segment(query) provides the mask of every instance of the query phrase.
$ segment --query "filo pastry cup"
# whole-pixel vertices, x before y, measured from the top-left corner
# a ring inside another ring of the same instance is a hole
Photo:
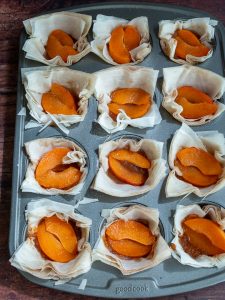
[[[98,240],[93,250],[92,256],[93,262],[99,260],[103,262],[120,270],[123,275],[129,275],[137,273],[154,267],[170,257],[171,255],[171,251],[169,247],[163,238],[160,232],[159,225],[159,213],[157,209],[155,209],[139,205],[132,205],[134,206],[116,208],[109,210],[102,210],[102,216],[105,217],[106,221],[102,229]],[[153,251],[150,252],[146,257],[135,259],[125,259],[114,253],[109,250],[106,246],[104,242],[104,237],[106,228],[112,223],[117,220],[126,220],[124,221],[133,220],[140,220],[144,221],[149,228],[152,233],[156,238],[156,240]]]
[[[28,203],[25,213],[27,224],[27,236],[25,240],[16,250],[13,254],[10,260],[11,265],[36,277],[43,279],[53,279],[59,283],[63,283],[89,271],[92,263],[91,258],[91,247],[88,241],[90,228],[92,221],[88,218],[74,212],[74,207],[70,205],[56,202],[44,198],[37,201],[32,201]],[[36,245],[34,237],[39,223],[43,218],[52,216],[55,215],[62,220],[67,221],[65,222],[71,221],[75,223],[76,227],[80,229],[81,235],[80,239],[78,241],[78,255],[70,261],[66,263],[55,262],[42,255]]]
[[[86,38],[92,23],[92,17],[87,15],[80,14],[72,12],[58,12],[40,16],[25,20],[23,23],[26,31],[30,38],[26,40],[23,49],[26,53],[26,58],[38,61],[50,66],[69,66],[77,62],[91,51],[91,47]],[[73,55],[69,55],[65,63],[61,57],[62,56],[57,56],[51,59],[48,59],[45,48],[49,36],[52,31],[58,29],[62,30],[71,36],[76,41],[73,46],[79,53]]]

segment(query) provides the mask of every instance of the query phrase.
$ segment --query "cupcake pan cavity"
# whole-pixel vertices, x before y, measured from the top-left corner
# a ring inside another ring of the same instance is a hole
[[[102,209],[109,209],[121,206],[125,203],[145,205],[152,208],[158,208],[166,242],[170,243],[172,239],[173,217],[178,204],[184,205],[198,203],[201,199],[195,195],[190,195],[185,198],[179,197],[166,198],[165,192],[166,178],[162,179],[154,189],[145,194],[122,199],[104,194],[89,188],[98,168],[98,146],[111,139],[116,139],[122,136],[135,136],[164,142],[162,158],[168,161],[168,154],[171,140],[176,130],[182,125],[172,117],[161,105],[162,99],[163,68],[179,66],[168,59],[162,51],[158,37],[158,24],[161,20],[186,19],[201,17],[216,18],[200,11],[176,6],[127,3],[115,4],[108,3],[78,6],[70,9],[70,11],[92,16],[94,21],[97,14],[109,15],[130,20],[139,16],[146,16],[148,20],[151,39],[152,51],[138,66],[142,66],[160,70],[154,96],[154,100],[159,109],[162,119],[160,123],[151,128],[140,129],[129,126],[121,132],[110,135],[96,123],[98,117],[97,102],[92,95],[89,100],[87,113],[83,121],[72,125],[67,137],[56,127],[49,126],[39,133],[40,128],[36,127],[25,130],[25,126],[31,119],[27,106],[24,89],[21,78],[21,68],[43,67],[40,63],[25,58],[25,54],[22,50],[25,41],[28,37],[24,30],[21,35],[18,77],[17,110],[16,120],[14,162],[12,192],[11,221],[9,246],[11,255],[24,239],[25,218],[24,213],[27,203],[33,199],[38,201],[43,195],[22,192],[20,187],[25,175],[28,162],[24,149],[24,144],[31,140],[56,136],[62,136],[73,140],[81,146],[87,153],[89,161],[89,170],[82,193],[76,196],[68,195],[57,195],[49,197],[56,202],[74,205],[85,196],[89,198],[98,198],[98,202],[82,205],[77,208],[79,213],[93,220],[90,232],[90,244],[93,249],[99,235],[99,229],[103,221],[101,214]],[[224,269],[209,268],[207,270],[203,268],[197,269],[179,264],[175,259],[171,258],[153,268],[130,276],[125,277],[116,269],[99,262],[94,262],[90,271],[66,283],[56,286],[52,280],[44,280],[36,278],[25,272],[21,272],[25,278],[37,284],[59,290],[86,295],[120,298],[136,298],[162,296],[184,292],[206,287],[224,281]],[[219,22],[215,30],[215,41],[216,45],[212,57],[197,66],[210,70],[224,77],[224,54],[222,46],[225,42],[225,27]],[[93,53],[89,53],[78,62],[70,67],[71,69],[89,73],[93,73],[112,66],[102,60]],[[217,118],[202,126],[193,127],[193,131],[204,131],[215,130],[224,134],[225,113],[223,113]],[[224,205],[224,188],[214,194],[208,196],[204,201]],[[89,41],[93,40],[91,29],[87,37]],[[82,285],[86,282],[86,286],[82,290]],[[219,100],[224,104],[224,97]],[[167,163],[167,172],[169,171]]]

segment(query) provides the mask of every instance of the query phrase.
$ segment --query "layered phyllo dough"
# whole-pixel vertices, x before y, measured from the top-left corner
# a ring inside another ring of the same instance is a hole
[[[174,118],[191,126],[203,125],[218,117],[225,109],[225,105],[219,101],[223,95],[225,90],[225,79],[221,76],[211,71],[202,69],[202,68],[185,65],[183,66],[162,69],[164,78],[162,91],[163,95],[163,100],[162,105]]]
[[[30,38],[26,40],[23,49],[26,53],[26,58],[38,61],[51,66],[55,66],[59,65],[64,66],[69,66],[75,63],[90,52],[91,48],[86,37],[91,26],[93,17],[72,12],[57,12],[32,18],[24,21],[25,29]]]
[[[106,194],[118,197],[126,197],[143,194],[155,188],[160,181],[166,175],[166,161],[162,157],[163,143],[154,140],[148,139],[137,140],[129,138],[122,138],[117,140],[112,140],[99,146],[99,161],[100,167],[92,185],[92,188]]]
[[[123,19],[111,16],[107,16],[99,14],[94,22],[93,29],[94,40],[91,43],[92,51],[101,58],[108,63],[113,65],[122,64],[136,64],[141,62],[151,51],[150,38],[149,34],[148,21],[147,17],[139,17],[135,18],[130,21]]]
[[[158,73],[158,71],[150,68],[129,66],[122,66],[120,67],[115,67],[96,72],[95,96],[98,101],[98,110],[100,114],[97,121],[103,129],[110,133],[113,133],[124,129],[129,125],[134,127],[143,128],[152,127],[161,122],[161,116],[157,106],[153,99],[154,97]]]
[[[158,34],[163,52],[173,61],[180,64],[194,64],[202,62],[211,57],[213,53],[213,43],[215,28],[218,22],[209,18],[193,18],[195,19],[183,20],[164,20],[159,22],[159,34]]]
[[[29,163],[26,172],[25,178],[22,184],[21,188],[23,192],[30,192],[50,195],[63,194],[68,194],[75,195],[80,193],[84,185],[85,179],[88,173],[87,156],[86,152],[77,144],[71,140],[58,137],[53,138],[44,138],[35,140],[25,143],[25,149],[29,159]]]
[[[182,264],[198,268],[203,267],[208,268],[216,266],[216,267],[220,268],[225,266],[225,210],[218,206],[212,204],[206,205],[200,205],[195,204],[193,205],[185,206],[179,205],[177,207],[174,219],[174,230],[173,230],[175,237],[171,243],[172,253],[173,257],[178,260]]]
[[[49,279],[58,280],[62,283],[89,271],[91,267],[91,247],[88,241],[90,228],[92,221],[88,218],[74,212],[74,206],[56,202],[46,199],[42,199],[37,201],[32,201],[28,203],[25,213],[27,224],[27,229],[25,241],[18,247],[10,260],[11,265],[19,269],[42,279]]]
[[[23,72],[22,77],[28,103],[28,107],[31,115],[37,122],[46,126],[51,124],[56,125],[67,134],[65,127],[68,127],[78,122],[83,121],[87,113],[89,99],[94,91],[95,77],[94,75],[61,67],[52,69],[43,68],[30,71]]]
[[[93,250],[93,261],[99,260],[120,270],[123,275],[128,275],[152,268],[170,257],[171,253],[170,249],[160,233],[159,222],[159,214],[158,210],[139,205],[132,205],[134,206],[116,208],[102,211],[102,216],[105,217],[105,222],[100,234],[100,236]]]
[[[175,133],[170,145],[169,156],[169,164],[171,171],[169,174],[166,185],[166,197],[173,197],[193,193],[200,197],[204,197],[208,195],[216,192],[223,188],[225,184],[225,161],[224,157],[225,151],[225,142],[224,135],[216,131],[193,132],[187,125],[183,124]]]

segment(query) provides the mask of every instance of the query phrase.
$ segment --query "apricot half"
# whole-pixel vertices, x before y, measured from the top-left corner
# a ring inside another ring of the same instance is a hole
[[[178,93],[178,95],[176,99],[175,100],[178,104],[182,106],[183,110],[181,113],[182,116],[187,119],[195,119],[203,117],[203,116],[212,115],[217,111],[217,104],[213,102],[213,101],[208,95],[197,89],[193,87],[189,86],[184,86],[177,89]]]
[[[149,93],[145,92],[143,89],[137,88],[123,88],[115,90],[111,93],[111,101],[108,105],[109,110],[113,119],[117,116],[121,109],[124,110],[127,115],[132,119],[141,117],[147,113],[151,105],[150,97]]]
[[[201,43],[197,36],[192,32],[188,30],[177,30],[173,36],[175,40],[176,38],[177,44],[175,54],[176,57],[186,60],[186,57],[188,54],[193,56],[198,57],[206,56],[210,50],[210,49]],[[199,41],[199,43],[197,42],[197,38]]]
[[[52,31],[49,36],[48,39],[46,47],[46,51],[50,59],[60,55],[64,62],[67,62],[67,59],[69,55],[74,55],[78,53],[78,51],[73,48],[73,40],[68,34],[63,31],[59,29]]]
[[[41,104],[44,110],[52,114],[57,114],[72,115],[77,114],[77,112],[75,100],[73,96],[68,89],[56,83],[52,83],[51,90],[48,92],[43,94],[42,97]]]
[[[111,101],[118,104],[132,104],[139,105],[148,104],[150,101],[150,97],[149,93],[148,93],[142,89],[138,88],[119,88],[121,89],[114,90],[111,94]]]
[[[55,215],[52,216],[47,218],[45,218],[45,223],[46,231],[56,236],[61,243],[64,249],[70,253],[76,253],[77,249],[77,238],[75,234],[74,230],[71,224],[62,220]]]
[[[146,156],[140,153],[131,151],[126,149],[118,149],[109,153],[108,159],[109,169],[117,178],[123,182],[136,186],[143,185],[148,177],[148,170],[151,166],[151,162],[146,158]]]
[[[72,149],[68,148],[54,148],[54,149],[44,154],[41,158],[36,168],[35,173],[35,177],[38,182],[42,187],[47,188],[68,189],[76,185],[80,180],[82,174],[78,168],[75,164],[63,164],[63,159],[66,155]]]
[[[214,255],[225,252],[225,232],[214,222],[208,219],[198,217],[200,218],[196,218],[185,220],[183,223],[188,236],[190,236],[190,243],[192,243],[197,247],[202,250],[205,251],[211,255]],[[196,236],[200,237],[203,234],[204,238],[203,237],[198,240]],[[208,243],[206,245],[206,243],[208,239]]]
[[[150,231],[148,227],[141,223],[136,221],[132,220],[125,221],[121,219],[119,219],[111,224],[111,225],[107,227],[105,234],[112,240],[131,240],[139,243],[143,245],[151,245],[155,242],[155,238]]]
[[[106,237],[106,241],[113,252],[115,252],[120,255],[132,258],[137,258],[145,256],[151,251],[152,247],[152,245],[146,245],[148,246],[135,242],[136,241],[126,239],[122,240],[113,240],[108,237]]]
[[[141,38],[139,33],[135,27],[130,25],[125,27],[121,26],[118,27],[114,29],[111,33],[111,37],[108,45],[109,53],[112,58],[116,63],[121,64],[125,64],[131,62],[131,56],[129,52],[131,50],[135,48],[139,45]]]
[[[56,216],[51,218],[49,221],[48,218],[42,220],[39,224],[37,230],[37,237],[38,243],[40,248],[47,257],[53,261],[65,263],[75,258],[77,254],[77,240],[75,232],[70,224],[62,220],[56,221]],[[50,226],[50,232],[45,224],[47,219],[48,227]],[[54,229],[54,223],[57,226]],[[64,227],[61,229],[60,226]],[[61,230],[64,232],[62,234]],[[70,252],[67,250],[69,248]]]
[[[117,149],[113,151],[108,155],[120,161],[126,161],[136,166],[141,168],[148,169],[151,167],[151,163],[146,157],[146,156],[141,153],[131,151],[127,149]]]
[[[201,149],[193,147],[188,147],[190,148],[184,148],[177,152],[177,157],[182,165],[186,167],[192,166],[197,168],[205,175],[219,175],[222,173],[222,169],[221,164],[217,161],[213,155]]]
[[[210,175],[212,176],[202,174],[200,170],[195,167],[189,166],[191,167],[186,167],[182,165],[179,161],[180,160],[175,160],[174,165],[178,167],[182,174],[181,178],[187,182],[199,187],[207,187],[211,185],[216,183],[218,180],[218,176],[216,175]]]

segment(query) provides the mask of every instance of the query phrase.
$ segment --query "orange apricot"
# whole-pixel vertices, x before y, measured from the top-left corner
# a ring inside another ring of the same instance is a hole
[[[182,97],[186,98],[189,102],[194,103],[203,103],[201,102],[212,104],[213,102],[212,98],[210,97],[205,93],[198,89],[191,86],[182,86],[177,89],[178,95],[178,97]]]
[[[179,30],[177,30],[175,34],[175,37],[178,36],[186,43],[192,46],[196,46],[201,45],[201,43],[199,39],[196,35],[197,34],[195,34],[189,30],[183,29]]]
[[[68,56],[77,54],[79,52],[73,48],[73,41],[71,37],[68,34],[61,30],[57,29],[58,30],[55,30],[49,35],[46,47],[46,51],[50,59],[60,55],[64,62],[68,62],[67,61]]]
[[[141,39],[140,35],[138,31],[135,27],[131,25],[127,25],[124,29],[124,43],[126,48],[130,51],[133,49],[137,48],[139,46]]]
[[[107,243],[112,250],[114,252],[115,252],[120,255],[132,258],[137,258],[145,256],[151,251],[152,247],[151,245],[144,245],[131,240],[121,240],[117,241],[113,240],[108,237],[106,237],[106,239]]]
[[[197,168],[205,175],[220,175],[222,172],[222,167],[221,165],[212,154],[208,153],[208,152],[198,148],[192,147],[187,147],[189,148],[184,148],[179,151],[178,151],[176,155],[180,162],[183,166],[188,167],[192,166]]]
[[[75,100],[73,96],[68,89],[56,83],[52,83],[51,90],[48,92],[43,94],[42,97],[41,104],[44,110],[52,114],[58,114],[71,115],[78,114],[77,112]]]
[[[182,165],[179,161],[180,160],[175,160],[174,164],[177,168],[178,167],[182,174],[181,178],[185,181],[194,185],[194,186],[201,187],[207,187],[211,185],[216,183],[218,180],[218,176],[216,175],[206,175],[202,174],[200,170],[195,167],[189,166],[191,167],[186,167]]]
[[[120,160],[115,159],[111,156],[109,156],[108,161],[109,165],[109,169],[117,178],[123,182],[136,186],[140,186],[144,184],[148,176],[148,171],[145,169],[140,168],[133,165],[129,163],[118,161]]]
[[[78,168],[75,164],[63,164],[63,159],[66,155],[72,149],[68,148],[54,148],[54,149],[44,154],[41,158],[36,168],[35,173],[35,177],[38,182],[41,186],[45,188],[68,189],[76,185],[80,180],[82,174]]]
[[[151,163],[146,157],[144,154],[138,152],[134,152],[127,149],[117,149],[113,151],[108,155],[120,161],[126,161],[136,166],[141,168],[148,169],[151,167]]]
[[[131,57],[129,51],[126,47],[124,43],[124,31],[123,26],[119,26],[112,31],[111,36],[109,43],[109,53],[112,58],[116,63],[121,64],[125,64],[130,62],[131,61]]]
[[[215,114],[217,110],[218,109],[217,104],[214,103],[210,104],[205,102],[197,103],[192,103],[187,100],[187,98],[181,97],[177,97],[175,101],[181,106],[182,106],[183,109],[180,115],[187,119],[195,119],[202,118],[202,117]]]
[[[189,54],[193,56],[198,57],[206,56],[210,50],[209,48],[202,44],[197,46],[193,46],[185,42],[178,36],[175,36],[177,37],[173,37],[177,40],[177,44],[175,52],[175,56],[182,59],[186,60],[186,56]]]
[[[119,88],[121,89],[114,90],[111,94],[111,101],[118,104],[132,104],[139,105],[148,104],[150,101],[150,97],[149,93],[148,93],[142,89],[138,88]]]
[[[69,35],[63,31],[59,29],[57,29],[51,32],[52,37],[53,36],[64,46],[73,46],[74,43],[73,40],[70,35]]]
[[[76,252],[72,253],[68,252],[63,246],[59,239],[53,234],[47,231],[46,228],[45,219],[39,223],[37,230],[37,237],[38,243],[41,249],[46,256],[50,259],[54,261],[64,263],[69,261],[75,258],[76,256]]]
[[[132,119],[139,118],[145,115],[148,111],[150,107],[150,102],[142,105],[125,104],[123,105],[112,102],[108,104],[109,111],[113,114],[117,116],[121,109],[124,110],[127,115],[128,116]]]
[[[207,238],[213,246],[220,250],[220,251],[225,252],[225,232],[220,228],[218,224],[217,224],[211,220],[204,218],[202,218],[198,217],[200,218],[195,218],[186,220],[183,222],[185,226],[194,232],[198,234],[201,234]],[[199,244],[201,245],[201,243],[199,240]]]
[[[62,245],[65,250],[72,254],[76,254],[77,250],[77,238],[74,230],[72,226],[69,222],[62,220],[55,215],[53,215],[53,216],[45,218],[45,223],[46,231],[56,236],[59,241],[60,241]]]
[[[131,240],[139,243],[145,245],[152,245],[155,241],[155,237],[151,232],[149,228],[143,224],[137,221],[131,220],[125,221],[121,219],[119,219],[111,224],[111,225],[107,227],[105,234],[112,240]]]
[[[111,32],[111,36],[108,47],[110,56],[111,56],[114,61],[119,64],[125,64],[131,62],[131,56],[129,52],[130,51],[135,48],[139,46],[141,38],[139,33],[137,29],[133,26],[129,25],[124,27],[120,26],[116,28]]]

